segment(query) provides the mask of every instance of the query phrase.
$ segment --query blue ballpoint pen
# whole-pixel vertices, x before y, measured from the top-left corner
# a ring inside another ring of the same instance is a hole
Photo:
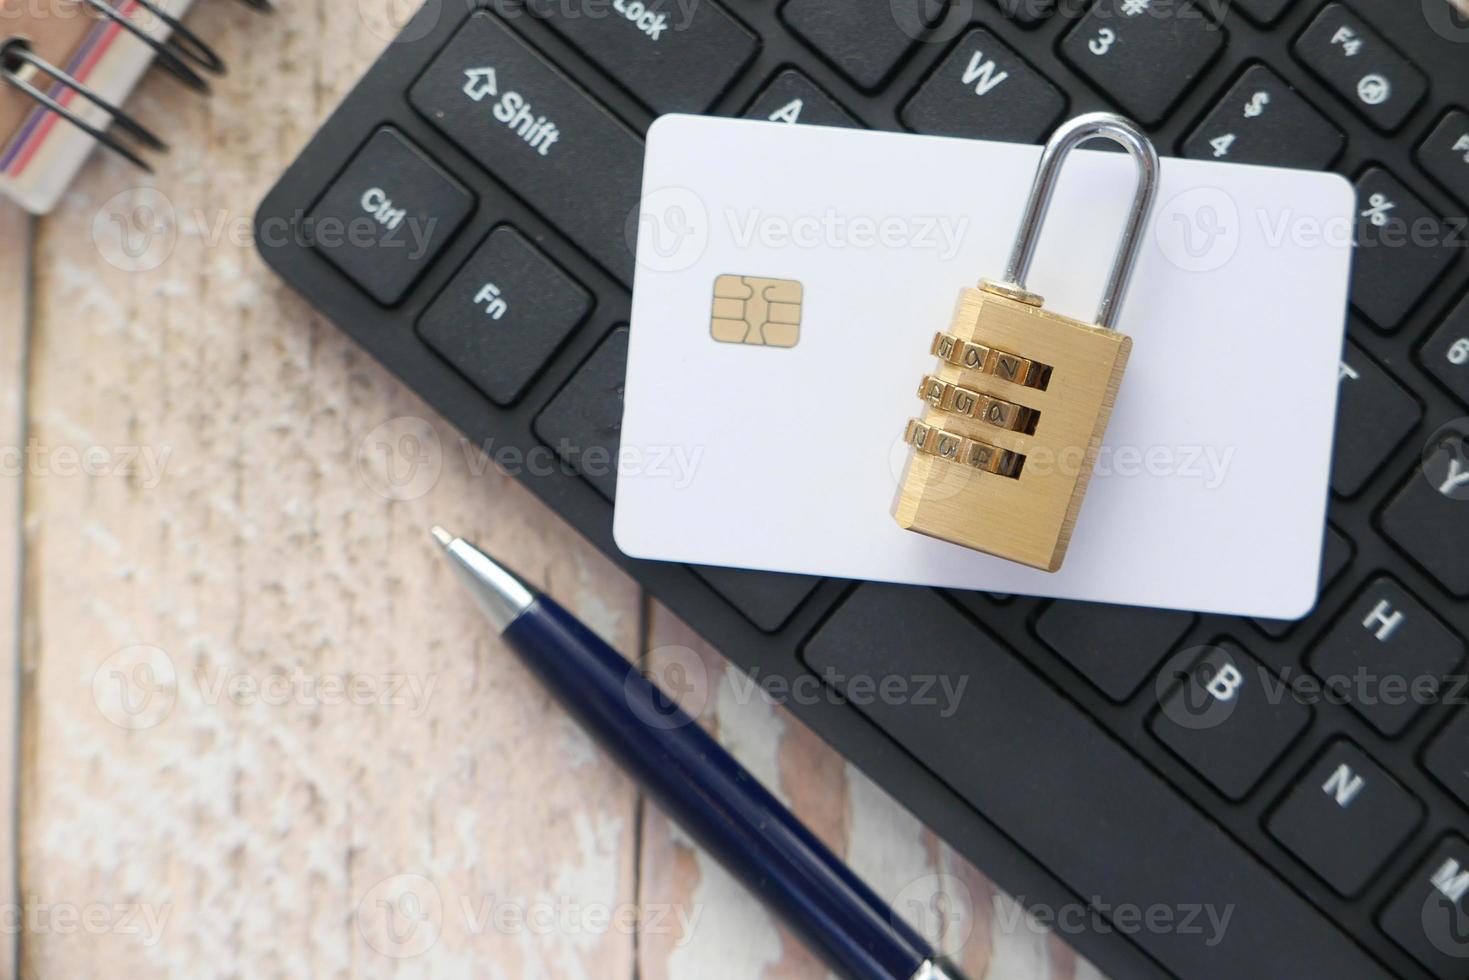
[[[858,878],[709,735],[624,658],[549,597],[540,594],[474,546],[436,526],[432,534],[444,548],[456,572],[496,630],[567,709],[676,822],[785,921],[832,970],[852,980],[959,980],[958,974],[938,960],[926,941]]]

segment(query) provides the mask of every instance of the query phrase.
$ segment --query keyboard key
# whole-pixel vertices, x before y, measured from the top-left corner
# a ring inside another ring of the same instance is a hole
[[[1421,200],[1382,167],[1368,168],[1356,182],[1359,214],[1356,227],[1356,244],[1351,293],[1353,302],[1380,330],[1391,331],[1399,327],[1406,316],[1416,309],[1424,294],[1453,263],[1465,245],[1462,229],[1452,230]]]
[[[514,403],[593,306],[590,295],[510,225],[500,225],[490,234],[420,319],[418,329],[425,342],[499,406]]]
[[[1058,601],[1047,607],[1036,623],[1036,632],[1045,643],[1110,698],[1120,702],[1131,696],[1196,621],[1191,613],[1080,602]]]
[[[754,56],[759,47],[758,38],[712,0],[685,3],[674,0],[619,0],[595,13],[590,8],[560,0],[528,0],[526,9],[547,22],[655,112],[702,112],[708,109]]]
[[[538,438],[610,501],[615,499],[629,330],[621,326],[609,335],[536,418],[533,427]]]
[[[1242,799],[1310,722],[1311,710],[1293,696],[1279,679],[1233,641],[1210,647],[1183,673],[1178,684],[1167,694],[1149,726],[1155,736],[1223,794],[1233,800]]]
[[[1066,109],[1067,101],[1060,91],[1027,62],[988,31],[976,28],[965,35],[900,110],[900,119],[909,129],[928,134],[1036,143],[1052,131]]]
[[[475,207],[475,197],[462,184],[394,129],[383,127],[370,138],[312,208],[305,221],[314,248],[378,302],[388,307],[397,303],[450,240]]]
[[[1318,596],[1336,581],[1351,562],[1355,550],[1350,540],[1335,527],[1327,524]],[[1296,626],[1299,620],[1253,619],[1255,625],[1272,638],[1282,638]]]
[[[1185,157],[1309,169],[1324,169],[1337,159],[1345,144],[1345,135],[1269,68],[1258,64],[1248,68],[1183,144],[1182,153]]]
[[[1469,845],[1459,835],[1451,834],[1443,838],[1413,873],[1381,913],[1379,923],[1384,932],[1407,951],[1440,980],[1461,980],[1469,963],[1469,876]]]
[[[830,126],[857,127],[862,125],[828,94],[807,77],[795,69],[786,69],[777,74],[742,115],[747,118],[792,124],[799,123]]]
[[[1060,51],[1078,70],[1143,125],[1157,125],[1224,47],[1227,35],[1200,7],[1188,2],[1161,4],[1154,10],[1150,0],[1099,0],[1062,40]]]
[[[1467,406],[1469,406],[1469,295],[1466,296],[1426,343],[1421,352],[1422,361],[1434,375]]]
[[[859,87],[870,90],[878,87],[888,77],[921,34],[932,22],[929,0],[787,0],[780,13],[788,26]]]
[[[1464,657],[1465,642],[1397,582],[1388,576],[1376,576],[1343,610],[1336,622],[1309,653],[1308,666],[1336,700],[1344,701],[1377,730],[1390,737],[1400,734],[1427,705],[1436,701],[1443,677],[1458,666]]]
[[[777,632],[822,580],[816,577],[707,566],[689,566],[693,572],[760,630],[769,633]]]
[[[1006,17],[1025,27],[1034,27],[1054,14],[1058,5],[1057,0],[994,0],[996,5]]]
[[[1343,3],[1329,3],[1294,44],[1295,56],[1320,76],[1335,93],[1375,127],[1386,132],[1396,130],[1422,99],[1428,88],[1426,77],[1413,63]]]
[[[1443,433],[1420,467],[1415,467],[1398,493],[1382,512],[1381,522],[1385,535],[1412,559],[1424,568],[1451,594],[1460,598],[1469,598],[1469,434],[1462,426],[1457,430]]]
[[[1367,885],[1394,851],[1405,842],[1422,817],[1423,807],[1399,783],[1351,742],[1339,738],[1306,770],[1268,818],[1266,829],[1302,862],[1343,896],[1355,896]]]
[[[1448,112],[1418,150],[1419,162],[1427,172],[1462,203],[1469,207],[1469,113],[1462,109],[1455,109]]]
[[[1235,0],[1234,7],[1240,10],[1248,17],[1257,23],[1268,26],[1278,20],[1290,6],[1293,0]]]
[[[410,90],[409,99],[416,110],[479,162],[487,171],[534,207],[625,284],[632,283],[633,255],[626,233],[629,216],[637,206],[640,191],[643,147],[637,136],[509,30],[496,15],[481,10],[470,17]]]
[[[1456,710],[1450,721],[1430,742],[1424,754],[1423,763],[1428,772],[1457,798],[1465,807],[1469,807],[1469,709],[1461,708]],[[1463,683],[1457,677],[1454,683]]]
[[[802,655],[810,670],[847,694],[851,708],[884,732],[1040,865],[1051,870],[1073,894],[1099,900],[1109,910],[1124,906],[1233,910],[1226,930],[1129,929],[1128,934],[1166,974],[1200,980],[1278,977],[1385,978],[1381,968],[1200,809],[1189,803],[1126,747],[1024,664],[1010,649],[932,590],[861,584],[816,633]],[[906,685],[910,698],[893,694],[893,685]]]
[[[1423,414],[1420,404],[1409,392],[1356,345],[1347,341],[1340,370],[1340,389],[1331,480],[1332,489],[1348,498],[1358,493],[1389,456],[1417,426]]]

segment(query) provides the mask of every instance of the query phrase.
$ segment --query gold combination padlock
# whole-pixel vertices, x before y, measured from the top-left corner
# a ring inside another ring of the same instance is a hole
[[[1114,114],[1096,113],[1076,117],[1059,128],[1044,149],[1004,280],[962,290],[949,331],[935,335],[931,349],[939,365],[920,382],[918,395],[926,404],[921,417],[909,420],[903,439],[912,448],[893,513],[901,527],[1048,571],[1061,568],[1133,343],[1114,328],[1156,196],[1159,161],[1153,145],[1134,123]],[[1127,150],[1140,170],[1135,196],[1094,326],[1044,310],[1042,298],[1024,285],[1061,166],[1072,149],[1095,136],[1114,140]]]

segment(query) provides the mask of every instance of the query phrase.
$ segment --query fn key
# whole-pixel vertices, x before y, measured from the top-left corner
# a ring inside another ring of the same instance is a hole
[[[442,357],[459,370],[497,405],[513,404],[592,307],[588,293],[511,226],[503,225],[496,228],[428,309],[418,325],[420,336]]]
[[[370,138],[313,207],[305,223],[312,245],[374,299],[388,307],[397,303],[457,231],[476,204],[472,193],[394,129],[383,127]]]

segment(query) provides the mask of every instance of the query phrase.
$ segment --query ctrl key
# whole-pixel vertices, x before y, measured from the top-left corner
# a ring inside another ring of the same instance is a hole
[[[475,206],[474,194],[398,132],[386,126],[373,134],[318,200],[306,218],[305,232],[313,247],[381,305],[392,306],[401,300],[416,280],[459,229]]]
[[[1447,980],[1462,977],[1469,966],[1469,845],[1460,836],[1451,834],[1441,840],[1383,909],[1379,923],[1384,932],[1426,967],[1434,976]]]

